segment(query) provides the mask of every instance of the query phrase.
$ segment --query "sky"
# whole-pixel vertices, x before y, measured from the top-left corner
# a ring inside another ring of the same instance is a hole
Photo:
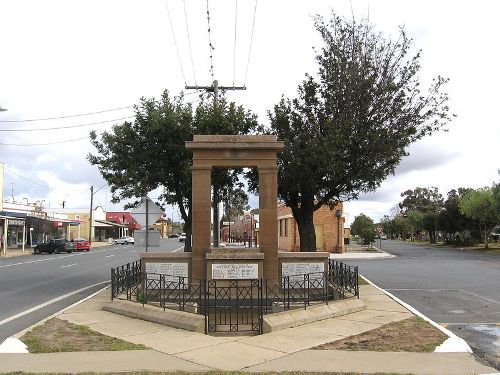
[[[89,164],[85,156],[95,152],[87,137],[91,129],[100,133],[133,116],[132,106],[142,97],[159,97],[166,88],[175,96],[184,90],[187,100],[196,105],[197,95],[195,91],[184,89],[185,85],[210,85],[216,78],[222,86],[247,86],[245,91],[228,92],[226,97],[257,113],[262,124],[268,125],[267,113],[283,96],[293,97],[305,74],[317,72],[313,48],[322,44],[313,26],[313,16],[319,14],[329,19],[332,11],[344,17],[368,17],[378,31],[389,37],[396,35],[401,25],[414,40],[413,51],[422,50],[420,80],[426,88],[434,77],[441,75],[450,79],[445,89],[449,95],[451,112],[457,115],[448,126],[448,131],[424,139],[408,148],[410,155],[402,160],[394,175],[387,178],[375,192],[361,195],[357,201],[343,203],[348,226],[361,212],[377,221],[401,200],[400,193],[408,189],[436,186],[444,197],[452,188],[488,186],[498,180],[500,129],[497,111],[498,90],[500,86],[497,18],[500,13],[500,1],[468,1],[332,0],[328,1],[262,0],[208,0],[211,33],[208,37],[207,0],[106,0],[39,1],[35,0],[0,0],[0,108],[8,110],[0,112],[0,162],[4,162],[4,198],[30,202],[43,201],[44,206],[75,208],[90,207],[90,185],[96,190],[93,203],[109,210],[123,210],[123,204],[111,205],[109,190],[96,167]],[[167,214],[177,220],[179,211],[168,208]],[[214,47],[211,60],[209,42]],[[56,117],[44,121],[24,121]],[[253,196],[251,204],[257,206],[257,199]],[[149,196],[153,198],[159,193],[151,192]]]

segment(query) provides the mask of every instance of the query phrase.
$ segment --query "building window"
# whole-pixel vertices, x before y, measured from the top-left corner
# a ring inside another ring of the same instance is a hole
[[[284,236],[287,237],[289,236],[289,221],[290,219],[286,218],[288,219],[284,219]]]

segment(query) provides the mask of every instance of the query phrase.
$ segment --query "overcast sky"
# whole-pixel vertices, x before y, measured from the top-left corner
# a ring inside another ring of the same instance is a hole
[[[0,0],[0,107],[8,109],[0,114],[0,160],[5,165],[4,197],[14,196],[16,200],[44,200],[46,206],[60,207],[64,200],[67,207],[89,207],[90,185],[97,189],[105,185],[96,167],[89,165],[85,156],[93,150],[87,137],[90,130],[103,131],[133,115],[131,107],[142,97],[159,96],[165,88],[177,95],[187,85],[210,85],[215,77],[221,86],[246,85],[248,90],[226,94],[230,98],[257,113],[262,123],[268,124],[266,113],[284,95],[293,97],[306,72],[316,73],[312,47],[321,45],[311,17],[316,13],[329,17],[331,10],[346,16],[368,17],[377,29],[388,35],[394,35],[402,24],[414,40],[415,51],[422,48],[421,79],[424,87],[438,74],[449,78],[450,109],[458,115],[449,126],[449,132],[435,135],[411,146],[410,154],[376,192],[361,196],[357,202],[344,203],[348,224],[362,211],[377,221],[400,201],[400,193],[408,188],[437,186],[444,197],[451,188],[488,186],[498,179],[500,131],[498,116],[499,58],[497,18],[500,13],[500,1],[344,1],[294,1],[258,0],[251,53],[248,60],[255,4],[254,0],[209,0],[209,4],[214,73],[212,78],[210,66],[206,0],[93,1],[89,0],[56,1]],[[122,210],[122,205],[110,205],[108,188],[104,187],[95,195],[94,202],[109,210]],[[97,114],[42,121],[4,122],[86,114],[111,109],[118,109]],[[45,128],[57,128],[83,124],[93,125],[51,130],[21,131]],[[190,100],[197,100],[197,95],[186,91]]]

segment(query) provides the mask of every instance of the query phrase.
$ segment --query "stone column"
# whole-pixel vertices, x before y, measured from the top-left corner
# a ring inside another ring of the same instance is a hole
[[[260,251],[264,253],[264,264],[263,277],[267,279],[278,279],[278,258],[277,260],[278,250],[277,223],[277,167],[258,168],[259,176],[259,243]]]
[[[192,166],[192,233],[192,251],[191,278],[196,279],[206,279],[206,254],[210,246],[211,200],[211,167],[203,166]]]

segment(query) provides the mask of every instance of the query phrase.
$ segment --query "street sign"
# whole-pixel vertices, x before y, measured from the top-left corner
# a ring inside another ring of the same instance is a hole
[[[142,226],[146,226],[146,211],[148,215],[148,225],[150,226],[154,224],[164,213],[150,198],[146,196],[147,197],[143,197],[140,205],[131,211],[132,217]],[[147,208],[146,205],[146,200],[147,202]]]

